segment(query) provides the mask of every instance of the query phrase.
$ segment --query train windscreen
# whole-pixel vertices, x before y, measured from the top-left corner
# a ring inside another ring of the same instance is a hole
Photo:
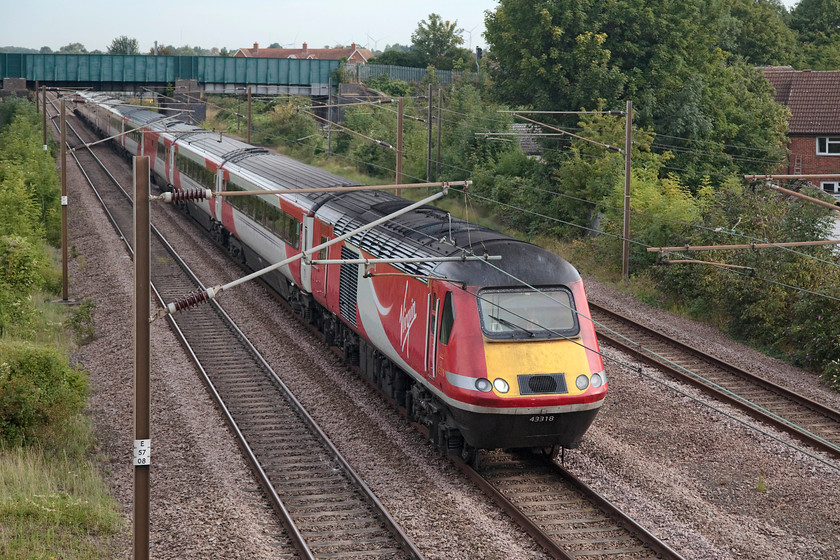
[[[578,335],[579,327],[571,292],[564,288],[549,288],[537,291],[531,290],[483,290],[477,295],[483,332],[490,338],[563,338]]]

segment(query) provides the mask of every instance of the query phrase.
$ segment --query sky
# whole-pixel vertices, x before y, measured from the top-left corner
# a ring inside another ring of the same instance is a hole
[[[6,1],[0,20],[0,46],[14,46],[38,49],[47,45],[56,52],[63,45],[80,42],[90,51],[98,49],[104,52],[114,39],[123,35],[137,39],[141,52],[148,52],[157,40],[160,45],[213,47],[234,49],[251,46],[256,42],[265,47],[276,42],[285,47],[299,47],[304,41],[312,48],[355,44],[375,50],[382,50],[389,44],[409,45],[419,22],[434,13],[449,21],[456,21],[468,49],[484,45],[484,11],[495,9],[498,0],[427,0],[423,2],[385,2],[370,0],[339,1],[335,0],[254,0],[239,2],[212,0],[177,0],[166,3],[142,2],[129,3],[99,0],[70,1],[60,0],[22,1]],[[799,0],[781,0],[789,9]]]
[[[497,0],[427,0],[423,2],[385,2],[369,0],[342,1],[334,0],[253,0],[238,2],[214,0],[176,0],[172,2],[139,2],[43,0],[5,2],[0,19],[0,46],[14,46],[38,49],[47,45],[56,52],[63,45],[80,42],[90,51],[98,49],[104,52],[114,39],[123,35],[137,39],[141,52],[148,52],[156,40],[161,45],[240,48],[251,47],[257,41],[262,48],[276,42],[285,47],[298,47],[305,41],[311,49],[352,44],[382,50],[389,44],[411,45],[411,36],[421,20],[428,20],[429,14],[435,13],[445,20],[456,21],[468,49],[483,45],[484,11],[496,9]]]

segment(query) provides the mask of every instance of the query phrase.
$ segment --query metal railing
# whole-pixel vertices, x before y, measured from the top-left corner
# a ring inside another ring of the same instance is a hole
[[[347,65],[347,68],[356,78],[360,82],[386,74],[393,79],[408,82],[421,82],[428,81],[441,84],[451,84],[458,81],[477,81],[479,76],[477,73],[434,69],[408,67],[388,65],[367,64],[363,65]]]

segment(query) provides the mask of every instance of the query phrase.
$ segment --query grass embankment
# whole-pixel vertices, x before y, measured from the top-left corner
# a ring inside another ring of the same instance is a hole
[[[6,447],[0,451],[0,557],[7,559],[63,559],[98,560],[111,557],[108,538],[121,528],[121,519],[93,458],[87,451],[92,446],[91,427],[82,419],[78,419],[74,432],[64,443],[76,451],[51,450],[37,446],[23,447]]]
[[[89,389],[87,372],[70,364],[68,357],[75,345],[93,336],[91,301],[72,309],[53,303],[62,288],[56,246],[59,235],[60,192],[54,155],[42,149],[40,121],[33,104],[13,98],[0,102],[0,559],[99,559],[112,557],[109,538],[123,526],[116,506],[100,474],[92,427],[84,413]]]

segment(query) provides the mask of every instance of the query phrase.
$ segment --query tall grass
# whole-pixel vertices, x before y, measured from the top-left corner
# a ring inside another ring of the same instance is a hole
[[[94,439],[90,421],[82,412],[88,391],[86,373],[70,366],[67,357],[77,344],[93,338],[93,304],[87,301],[76,309],[53,303],[61,286],[57,250],[46,242],[58,240],[59,184],[54,160],[42,150],[40,123],[33,104],[12,97],[0,103],[0,206],[6,210],[0,223],[0,396],[0,559],[99,559],[112,557],[109,540],[123,526],[118,509],[98,471],[98,459],[92,452]]]
[[[85,560],[109,558],[110,538],[122,528],[122,519],[98,470],[96,459],[87,453],[92,441],[89,422],[81,415],[62,429],[55,439],[62,441],[60,446],[54,442],[41,446],[0,448],[0,558],[25,560],[62,558]]]

